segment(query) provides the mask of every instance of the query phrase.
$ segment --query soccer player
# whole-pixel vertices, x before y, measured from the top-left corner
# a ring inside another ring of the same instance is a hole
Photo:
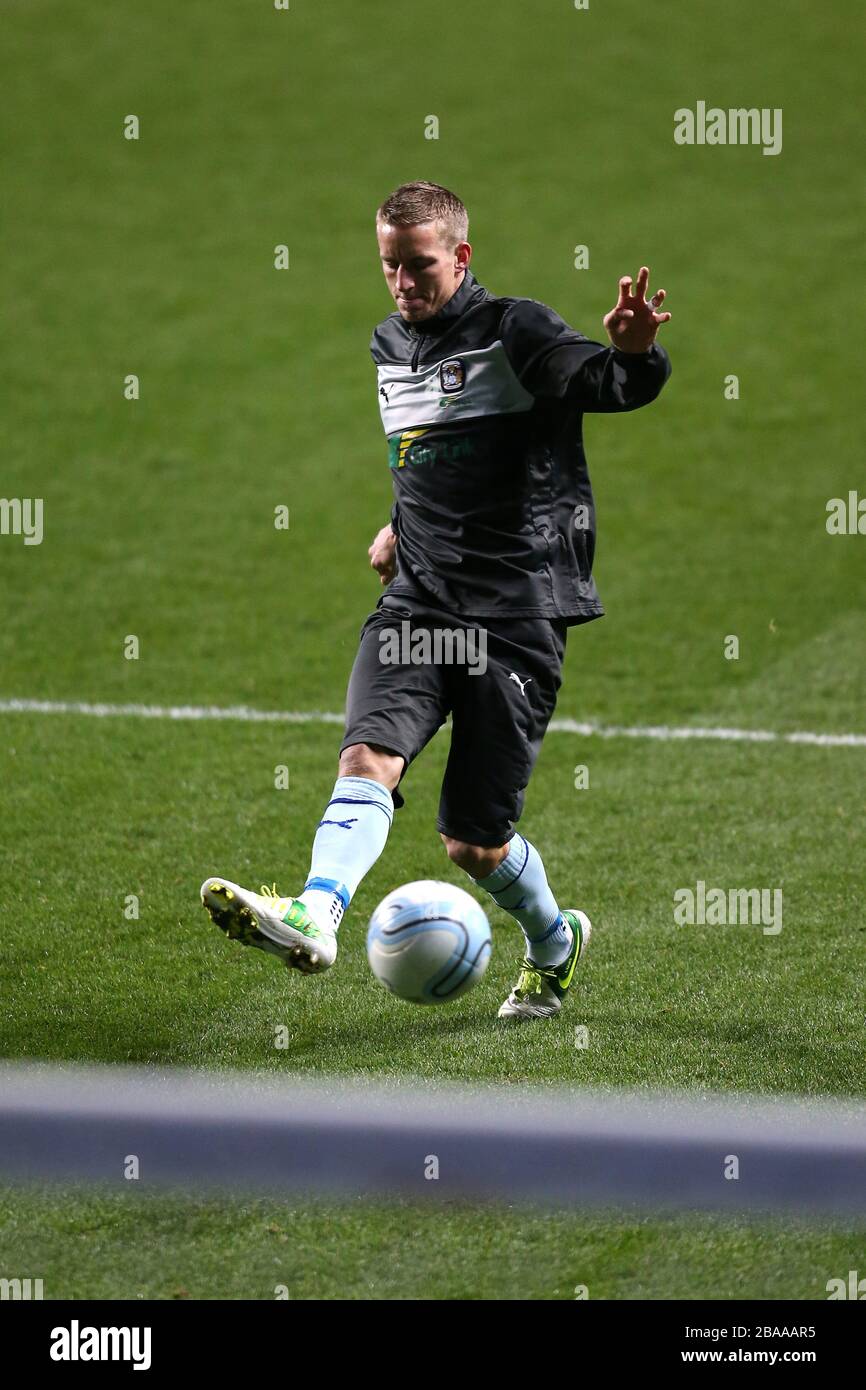
[[[629,412],[654,400],[671,372],[667,355],[656,342],[665,290],[647,298],[649,269],[620,279],[617,303],[603,319],[610,346],[586,339],[540,301],[491,295],[471,273],[467,210],[457,196],[435,183],[415,182],[398,187],[376,212],[376,231],[384,279],[397,307],[373,332],[371,348],[395,494],[391,518],[369,547],[370,562],[386,588],[363,626],[349,686],[337,781],[315,833],[309,876],[297,897],[280,897],[274,887],[257,894],[219,877],[204,881],[201,898],[216,924],[232,938],[259,947],[305,973],[323,972],[336,961],[339,925],[362,878],[384,851],[406,771],[450,713],[453,729],[436,824],[449,857],[519,923],[526,945],[517,981],[498,1013],[507,1020],[557,1015],[591,936],[590,919],[579,909],[561,909],[537,849],[516,830],[532,770],[557,698],[568,629],[603,615],[591,573],[596,538],[594,506],[582,441],[583,412]]]

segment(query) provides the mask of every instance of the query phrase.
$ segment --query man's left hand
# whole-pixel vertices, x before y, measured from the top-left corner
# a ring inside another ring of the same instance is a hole
[[[605,317],[603,322],[611,342],[618,350],[628,353],[642,353],[648,351],[654,342],[660,325],[671,319],[671,313],[658,313],[667,292],[661,288],[647,301],[646,294],[649,277],[649,268],[645,266],[640,269],[633,291],[631,276],[620,277],[619,286],[619,298],[617,304]]]

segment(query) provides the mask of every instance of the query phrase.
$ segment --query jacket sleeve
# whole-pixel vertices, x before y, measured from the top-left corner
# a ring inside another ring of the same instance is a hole
[[[517,300],[506,310],[501,327],[503,345],[512,367],[524,388],[537,398],[559,400],[583,411],[606,412],[630,411],[649,403],[657,397],[671,372],[670,361],[664,349],[657,342],[644,354],[630,354],[588,339],[578,333],[546,305],[530,300]]]

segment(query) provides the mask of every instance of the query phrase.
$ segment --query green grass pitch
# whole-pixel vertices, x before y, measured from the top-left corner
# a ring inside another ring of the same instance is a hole
[[[44,543],[0,535],[0,698],[340,711],[360,623],[379,595],[365,547],[389,513],[390,484],[367,346],[371,327],[390,310],[373,238],[374,207],[398,182],[424,176],[452,186],[469,204],[474,273],[492,292],[540,298],[596,339],[620,276],[648,263],[675,317],[662,332],[674,373],[659,402],[632,417],[587,419],[585,440],[600,518],[596,576],[608,616],[571,634],[558,716],[609,723],[864,733],[863,536],[827,536],[826,503],[862,483],[863,436],[849,284],[860,246],[854,152],[861,140],[854,34],[839,6],[690,3],[661,11],[632,0],[575,10],[566,0],[476,5],[295,0],[286,13],[262,3],[8,6],[1,81],[13,152],[4,174],[6,225],[0,357],[6,396],[2,496],[44,498]],[[369,976],[362,937],[369,912],[388,888],[413,877],[466,878],[446,860],[434,824],[448,735],[440,733],[404,781],[407,804],[343,926],[337,969],[307,981],[221,939],[196,901],[206,873],[293,890],[307,872],[310,837],[334,779],[339,728],[0,713],[4,872],[0,886],[0,1055],[7,1057],[580,1085],[862,1096],[866,924],[862,913],[866,747],[547,737],[522,819],[563,904],[587,906],[597,930],[579,990],[555,1025],[506,1031],[494,1019],[521,953],[515,925],[493,909],[494,959],[480,987],[447,1009],[419,1011],[389,998]],[[822,1297],[826,1279],[862,1264],[862,1230],[576,1212],[555,1223],[535,1210],[294,1201],[134,1198],[125,1193],[11,1193],[0,1197],[0,1274],[27,1262],[55,1297],[270,1297],[280,1281],[297,1297],[570,1297],[581,1282],[597,1297]],[[697,102],[783,109],[784,148],[675,146],[672,113]],[[783,888],[784,928],[675,926],[673,892],[701,880],[714,886]],[[122,138],[126,115],[139,115],[140,140]],[[140,377],[140,400],[123,398],[127,374]],[[589,269],[573,269],[575,245],[589,246]],[[273,247],[284,242],[291,269],[276,271]],[[289,531],[274,529],[275,507],[290,508]],[[423,138],[428,114],[440,117],[439,140]],[[140,659],[123,658],[127,635],[139,637]],[[723,658],[728,635],[739,637],[739,660]],[[289,767],[289,789],[274,788],[276,766]],[[739,400],[724,399],[728,375],[739,377]]]

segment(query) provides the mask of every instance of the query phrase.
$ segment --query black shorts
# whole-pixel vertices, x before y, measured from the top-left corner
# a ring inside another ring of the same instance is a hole
[[[403,757],[405,771],[451,713],[451,744],[442,786],[437,827],[444,835],[483,847],[496,847],[510,840],[523,809],[525,792],[561,685],[567,630],[566,620],[539,618],[464,618],[407,595],[385,594],[362,626],[359,648],[348,685],[345,732],[340,751],[357,742],[377,745]],[[394,789],[395,807],[404,805],[402,794]],[[465,661],[459,660],[465,642]]]

